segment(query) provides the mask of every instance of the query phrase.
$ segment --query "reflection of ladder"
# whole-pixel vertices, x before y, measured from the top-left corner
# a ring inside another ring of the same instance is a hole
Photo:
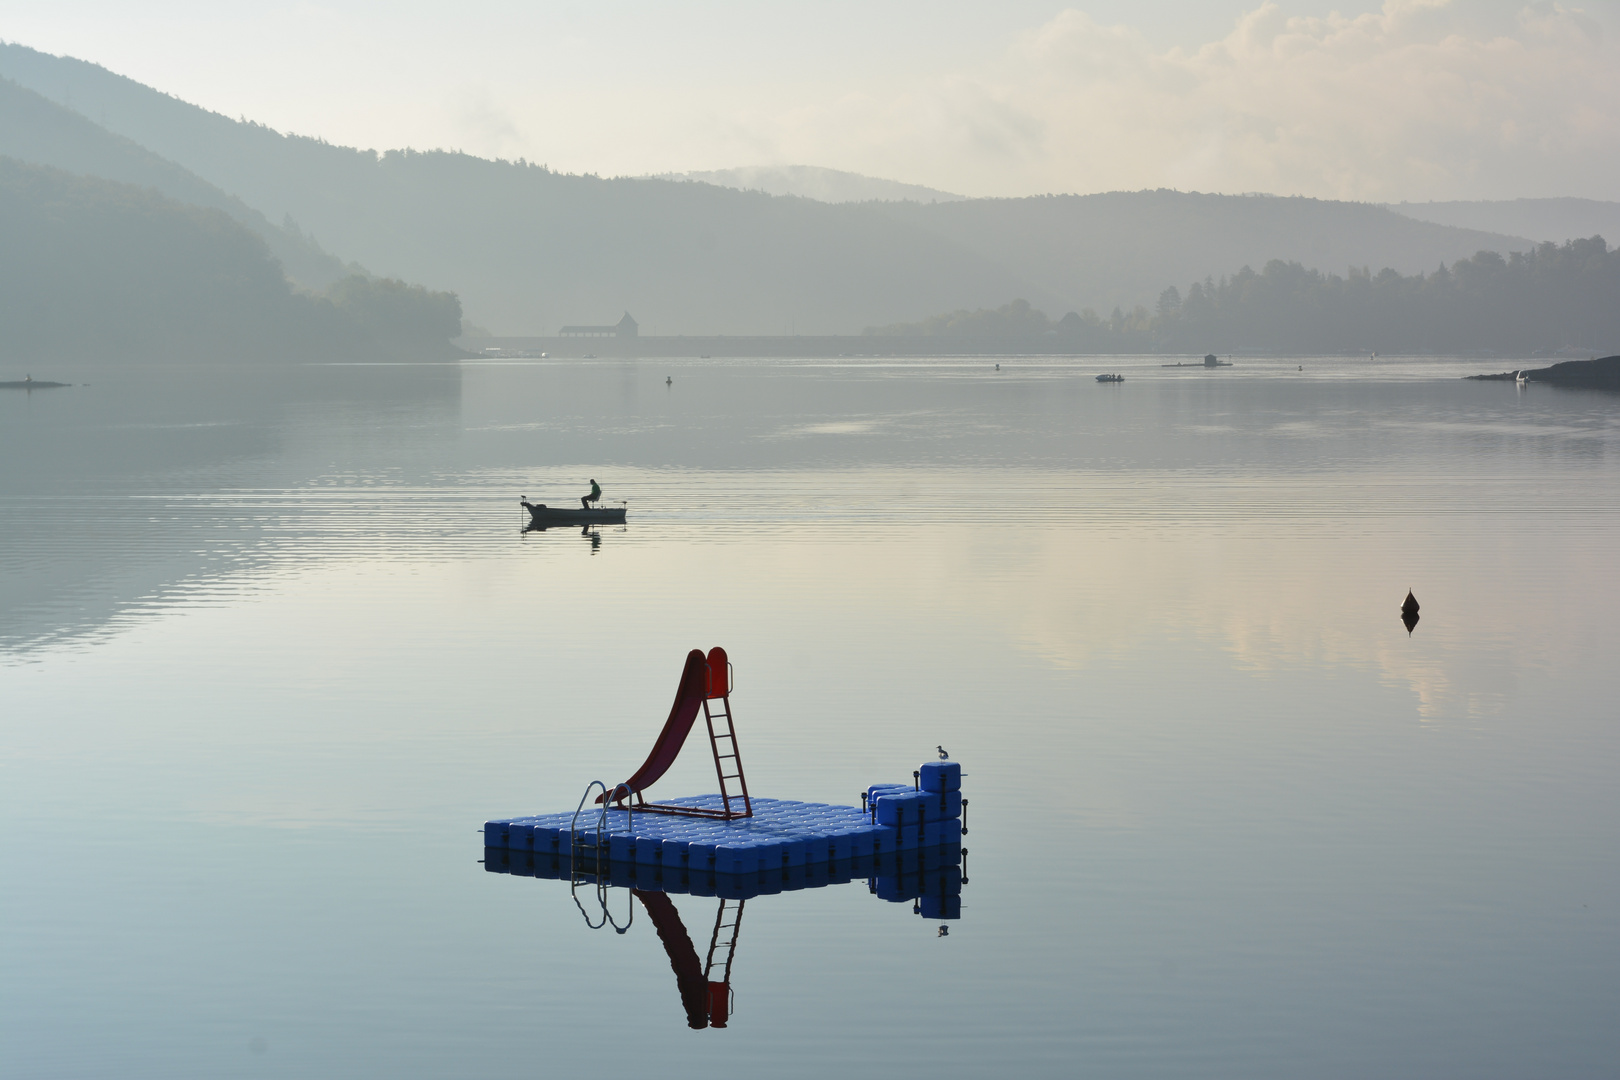
[[[726,819],[753,816],[733,725],[728,693],[723,692],[718,696],[705,698],[703,706],[710,737]],[[735,782],[738,791],[734,794],[727,782]],[[733,810],[733,800],[739,801],[739,809]]]
[[[708,986],[710,1026],[724,1029],[730,1012],[730,978],[740,926],[740,921],[745,901],[740,899],[733,901],[721,898],[703,975]],[[721,976],[718,982],[714,977],[717,967]]]

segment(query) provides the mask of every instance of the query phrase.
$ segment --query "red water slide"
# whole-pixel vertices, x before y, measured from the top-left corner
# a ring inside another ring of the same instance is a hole
[[[709,663],[703,652],[693,649],[688,655],[677,693],[668,718],[647,759],[630,778],[614,790],[612,797],[616,801],[640,793],[664,775],[678,756],[709,691]],[[720,680],[724,686],[725,673],[723,665]],[[594,801],[600,803],[607,797],[605,793]]]

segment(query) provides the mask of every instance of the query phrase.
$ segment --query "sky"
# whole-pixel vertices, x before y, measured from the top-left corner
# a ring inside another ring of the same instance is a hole
[[[1309,0],[1101,0],[1095,3],[828,0],[812,3],[623,0],[430,3],[419,0],[225,4],[192,0],[0,0],[0,38],[94,62],[215,111],[350,146],[455,150],[542,163],[563,171],[626,175],[779,164],[817,164],[981,197],[1164,187],[1382,201],[1575,196],[1620,198],[1620,0],[1560,4],[1503,0],[1398,0],[1330,5]]]

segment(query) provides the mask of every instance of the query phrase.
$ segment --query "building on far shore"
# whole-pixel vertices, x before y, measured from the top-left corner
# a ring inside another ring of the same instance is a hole
[[[605,337],[636,338],[639,333],[639,326],[629,313],[625,312],[624,317],[615,325],[570,325],[561,327],[558,337]]]

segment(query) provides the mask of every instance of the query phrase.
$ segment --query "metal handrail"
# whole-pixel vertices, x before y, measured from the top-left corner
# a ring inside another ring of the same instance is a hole
[[[602,865],[602,833],[613,798],[620,788],[629,789],[623,783],[610,790],[601,780],[593,780],[587,786],[571,820],[569,856],[570,860],[571,894],[588,927],[594,930],[610,924],[620,936],[627,932],[633,924],[634,907],[632,894],[627,889],[627,919],[622,928],[613,918],[609,909],[607,892],[611,887]],[[592,790],[598,788],[602,790],[602,808],[596,819],[594,854],[597,899],[602,911],[602,919],[594,923],[577,896],[577,887],[580,882],[578,874],[578,819]],[[626,802],[627,824],[632,821],[633,808]]]
[[[571,888],[571,895],[586,922],[588,928],[595,930],[600,928],[606,923],[608,918],[605,900],[602,900],[603,918],[601,922],[593,923],[577,896],[577,882]],[[600,890],[598,890],[600,901],[601,899]]]
[[[604,913],[605,920],[611,923],[617,934],[622,935],[628,931],[633,924],[634,907],[632,890],[626,889],[627,903],[627,919],[625,924],[622,928],[614,921],[608,908],[606,892],[610,887],[599,877],[598,889]]]
[[[570,859],[572,864],[577,850],[577,820],[593,788],[600,787],[603,793],[603,811],[598,817],[596,832],[596,850],[599,855],[601,844],[601,831],[604,820],[608,803],[608,790],[605,784],[599,780],[593,780],[588,785],[571,820],[570,831]]]

